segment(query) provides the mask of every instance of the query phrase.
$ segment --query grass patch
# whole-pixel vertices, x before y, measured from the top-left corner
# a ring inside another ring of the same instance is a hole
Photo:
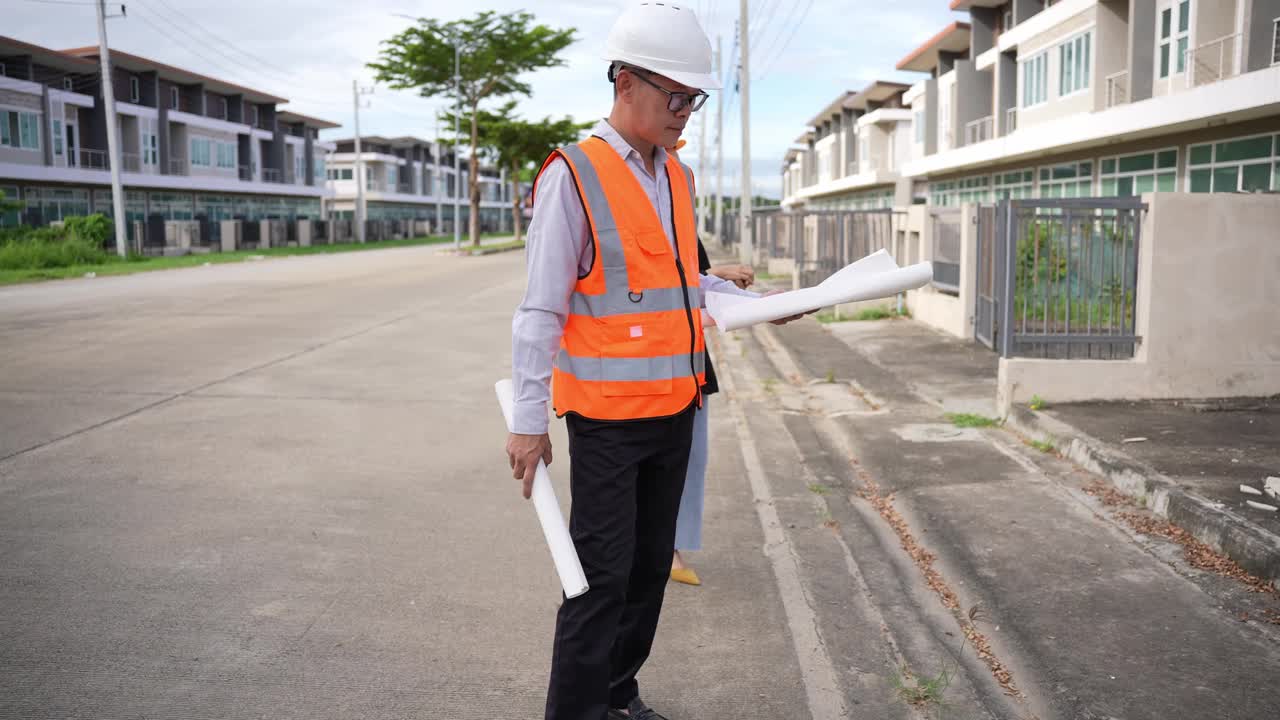
[[[767,378],[760,380],[760,382],[765,392],[772,394],[776,393],[776,389],[778,381],[776,378]]]
[[[256,256],[269,257],[320,255],[394,248],[445,244],[452,242],[452,236],[439,235],[434,236],[364,243],[349,243],[303,247],[269,248],[173,257],[157,257],[131,256],[127,259],[105,252],[102,262],[77,263],[61,267],[10,269],[0,270],[0,285],[45,280],[81,277],[91,272],[101,277],[226,263],[243,262]]]
[[[880,306],[863,309],[853,314],[837,313],[833,310],[824,311],[817,314],[815,319],[824,324],[830,323],[852,321],[873,321],[898,318],[911,318],[910,312],[904,308],[900,313],[897,309]]]
[[[808,490],[813,493],[820,496],[824,496],[829,493],[829,488],[822,484],[818,483],[813,483],[808,485]]]
[[[1034,411],[1038,411],[1043,410],[1046,406],[1044,399],[1037,395],[1034,394],[1029,404],[1029,408]]]
[[[950,682],[950,678],[945,670],[936,677],[920,678],[913,675],[905,665],[891,680],[895,695],[900,701],[912,706],[925,710],[936,708],[940,711],[943,705],[943,694]]]
[[[1053,443],[1049,441],[1035,440],[1027,440],[1026,443],[1030,446],[1044,453],[1052,454],[1056,452],[1056,449]]]
[[[825,376],[825,383],[830,384],[834,384],[836,381],[835,374],[833,370],[828,370]]]
[[[964,413],[948,413],[945,418],[959,428],[981,428],[994,427],[999,425],[1000,421],[996,419],[976,414]]]

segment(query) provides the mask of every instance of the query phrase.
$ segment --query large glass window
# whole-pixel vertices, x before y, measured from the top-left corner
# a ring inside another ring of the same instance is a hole
[[[53,151],[54,155],[61,156],[64,152],[64,144],[63,121],[55,118],[52,122],[52,129]]]
[[[1059,96],[1065,96],[1086,89],[1090,86],[1091,62],[1091,33],[1085,33],[1075,37],[1059,46]]]
[[[994,195],[994,200],[1013,199],[1028,199],[1033,197],[1034,177],[1034,172],[1030,169],[1008,172],[998,173],[993,177]]]
[[[39,128],[41,115],[35,113],[7,110],[0,110],[0,145],[22,149],[37,150],[41,148]]]
[[[1039,198],[1068,198],[1089,197],[1093,195],[1093,163],[1088,161],[1061,164],[1039,168]]]
[[[1191,146],[1188,163],[1188,189],[1192,192],[1252,192],[1280,190],[1280,136],[1263,135],[1235,139],[1214,143]]]
[[[1022,63],[1022,80],[1023,84],[1022,101],[1022,108],[1031,107],[1047,101],[1048,68],[1047,64],[1048,56],[1047,52],[1043,52]]]
[[[204,138],[192,138],[190,142],[191,166],[211,167],[213,163],[211,153],[211,140]]]
[[[1100,162],[1100,185],[1101,195],[1107,197],[1128,197],[1150,192],[1175,192],[1177,187],[1176,174],[1178,155],[1176,148],[1105,158]]]

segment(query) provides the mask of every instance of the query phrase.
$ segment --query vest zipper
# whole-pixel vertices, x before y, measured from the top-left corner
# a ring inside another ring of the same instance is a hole
[[[702,390],[697,378],[695,358],[696,348],[696,331],[690,302],[685,270],[680,256],[679,239],[674,219],[674,191],[672,187],[669,169],[667,169],[670,208],[671,214],[671,225],[675,263],[680,279],[686,313],[686,317],[690,332],[690,350],[689,357],[691,376],[695,385],[695,398],[697,406],[701,409],[702,403]]]

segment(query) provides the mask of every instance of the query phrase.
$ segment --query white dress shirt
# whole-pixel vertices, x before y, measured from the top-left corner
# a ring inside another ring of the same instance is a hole
[[[512,336],[515,405],[513,425],[514,433],[536,435],[548,432],[548,407],[553,363],[569,313],[571,296],[578,279],[591,271],[595,251],[590,229],[571,171],[559,157],[543,171],[538,181],[533,215],[528,228],[526,243],[528,283],[524,299],[514,314]],[[603,139],[623,158],[651,202],[673,249],[670,185],[665,170],[667,151],[656,146],[653,158],[656,173],[650,175],[639,152],[630,146],[604,119],[592,129],[592,134]],[[702,274],[699,297],[704,308],[706,292],[721,292],[758,297],[757,293],[739,289],[733,282]]]

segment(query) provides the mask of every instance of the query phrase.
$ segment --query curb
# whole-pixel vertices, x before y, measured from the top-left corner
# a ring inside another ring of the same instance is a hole
[[[1187,490],[1149,466],[1111,448],[1063,421],[1025,407],[1013,406],[1006,420],[1008,426],[1034,439],[1052,442],[1065,457],[1089,471],[1107,479],[1120,491],[1141,501],[1150,510],[1191,533],[1194,537],[1226,555],[1253,574],[1280,584],[1280,537],[1231,510]]]
[[[526,244],[522,244],[514,247],[484,248],[461,253],[465,255],[476,256],[483,256],[503,253],[524,250]]]

